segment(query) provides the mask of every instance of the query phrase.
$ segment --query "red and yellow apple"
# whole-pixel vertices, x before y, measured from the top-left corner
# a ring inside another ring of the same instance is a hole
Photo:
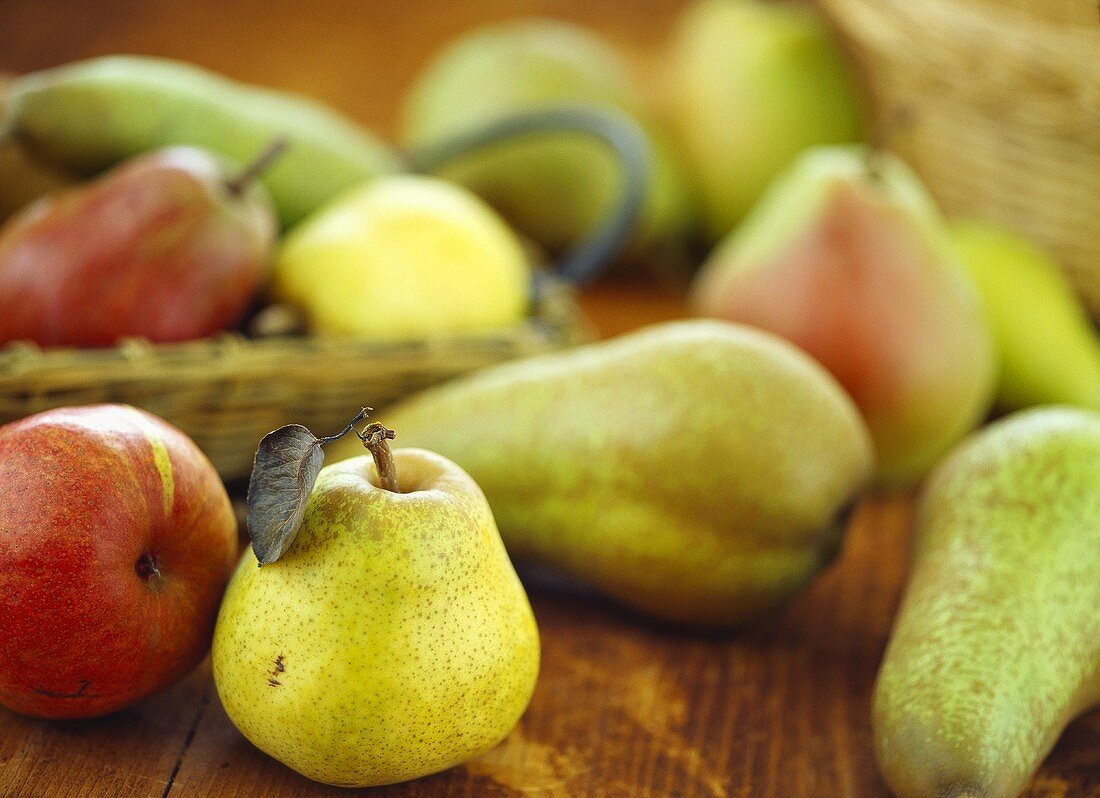
[[[221,595],[237,558],[237,527],[229,498],[212,464],[185,434],[155,416],[125,405],[95,405],[47,411],[0,427],[0,703],[19,712],[42,717],[71,718],[100,715],[123,708],[163,688],[193,668],[207,652]]]

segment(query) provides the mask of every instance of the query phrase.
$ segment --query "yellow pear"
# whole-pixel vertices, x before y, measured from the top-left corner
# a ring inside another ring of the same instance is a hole
[[[539,665],[538,633],[529,603],[504,549],[487,502],[475,482],[455,464],[427,450],[398,449],[380,473],[369,457],[357,457],[322,469],[305,506],[301,528],[281,558],[260,568],[252,549],[246,552],[227,590],[217,622],[212,659],[216,689],[231,720],[255,746],[311,779],[340,786],[379,785],[417,778],[462,763],[500,742],[515,725],[531,698]]]
[[[527,310],[530,268],[521,242],[496,213],[468,190],[435,178],[405,175],[379,178],[335,199],[291,231],[275,261],[272,290],[276,297],[303,307],[314,333],[395,340],[474,332],[506,326],[522,318]]]

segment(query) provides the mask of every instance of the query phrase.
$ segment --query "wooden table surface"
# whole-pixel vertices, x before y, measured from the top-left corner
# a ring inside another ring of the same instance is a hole
[[[516,730],[496,749],[463,767],[413,783],[368,791],[371,796],[399,798],[527,796],[617,798],[678,796],[778,798],[887,795],[874,769],[868,720],[870,692],[903,580],[911,499],[875,498],[860,506],[841,556],[811,587],[777,615],[738,633],[705,636],[657,626],[595,598],[535,580],[529,584],[543,642],[543,668],[531,706]],[[428,53],[458,31],[475,23],[524,14],[549,14],[588,23],[607,34],[642,65],[682,3],[669,0],[639,3],[480,0],[460,3],[345,2],[124,0],[90,3],[0,1],[0,70],[24,71],[100,53],[135,51],[186,58],[244,79],[315,94],[381,131],[392,135],[397,99]],[[111,717],[81,722],[44,722],[0,710],[0,798],[52,796],[346,796],[350,792],[309,782],[251,747],[224,716],[205,665],[160,696]],[[1100,714],[1094,713],[1071,726],[1026,793],[1030,797],[1100,796]],[[682,301],[645,285],[606,285],[590,290],[582,300],[603,336],[683,314]]]

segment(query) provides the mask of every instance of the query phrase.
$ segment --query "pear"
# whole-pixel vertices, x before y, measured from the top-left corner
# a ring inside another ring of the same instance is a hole
[[[455,40],[424,69],[407,96],[403,110],[402,141],[411,148],[428,146],[511,115],[558,106],[590,106],[642,123],[652,148],[651,183],[637,234],[625,257],[644,257],[646,250],[672,245],[684,237],[694,221],[687,188],[666,135],[648,112],[640,90],[618,52],[591,31],[568,23],[538,18],[517,20],[476,29]],[[489,147],[446,168],[442,173],[481,194],[522,232],[548,250],[557,254],[591,233],[609,213],[622,186],[621,166],[605,144],[583,134],[558,133],[535,136]]]
[[[960,221],[951,226],[951,237],[958,259],[967,269],[982,295],[1000,355],[1000,379],[995,404],[1008,410],[1046,404],[1070,404],[1100,411],[1100,338],[1068,279],[1053,258],[1036,244],[1006,228],[979,221]]]
[[[1008,798],[1019,795],[1070,719],[1100,702],[1100,498],[1100,415],[1082,409],[1050,407],[1016,413],[978,433],[938,465],[918,506],[912,573],[875,688],[873,722],[876,757],[887,783],[899,798]]]
[[[876,448],[880,486],[906,486],[921,477],[938,457],[982,419],[991,401],[995,382],[995,351],[977,290],[951,252],[940,215],[918,179],[899,158],[854,146],[810,149],[771,188],[744,224],[711,254],[693,285],[693,306],[700,314],[758,326],[788,339],[818,359],[852,395],[868,423]]]
[[[671,41],[667,58],[666,114],[699,198],[709,240],[716,241],[732,230],[776,176],[786,169],[801,151],[812,146],[857,141],[862,125],[858,92],[848,64],[819,14],[807,4],[760,2],[756,0],[704,0],[691,6],[684,14]]]
[[[0,126],[0,136],[14,136],[40,160],[88,176],[146,152],[171,146],[192,145],[243,163],[274,139],[287,141],[286,153],[261,177],[284,226],[292,225],[344,190],[380,174],[394,173],[403,167],[401,160],[385,143],[338,112],[308,98],[237,82],[187,62],[141,55],[111,55],[86,59],[17,77],[11,84],[10,100]]]
[[[44,196],[6,221],[0,229],[0,343],[26,339],[43,346],[108,347],[124,337],[142,337],[155,342],[175,342],[201,338],[235,326],[245,314],[267,276],[278,230],[273,203],[255,177],[279,154],[277,142],[245,169],[209,151],[189,146],[162,148],[124,161],[95,180]]]
[[[538,634],[531,608],[500,540],[489,506],[475,482],[455,464],[427,450],[398,449],[378,467],[364,456],[322,468],[306,504],[300,530],[281,558],[258,569],[252,549],[247,550],[227,589],[216,625],[212,659],[216,688],[230,720],[257,747],[310,779],[341,786],[370,786],[413,779],[457,765],[499,743],[515,725],[532,695],[539,664]]]
[[[654,617],[696,625],[736,625],[780,604],[806,584],[834,556],[843,533],[846,513],[871,472],[872,456],[867,433],[852,402],[822,368],[793,347],[766,333],[719,322],[698,320],[659,325],[606,342],[495,367],[430,390],[386,412],[408,443],[436,450],[465,467],[486,493],[512,557],[548,565]]]
[[[273,296],[304,308],[313,332],[324,335],[360,336],[383,340],[410,339],[480,331],[507,326],[521,319],[527,312],[530,278],[528,258],[518,238],[491,208],[467,190],[435,178],[405,175],[378,178],[338,197],[292,230],[276,257],[272,282]]]

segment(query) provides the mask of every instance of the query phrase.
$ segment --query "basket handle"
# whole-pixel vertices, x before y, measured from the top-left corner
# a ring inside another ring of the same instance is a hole
[[[432,173],[444,165],[473,152],[517,138],[559,132],[582,133],[599,140],[616,156],[624,178],[623,188],[617,201],[600,225],[561,257],[554,266],[555,274],[578,286],[596,278],[623,248],[633,230],[644,201],[651,171],[651,147],[640,125],[622,113],[581,106],[561,106],[510,116],[471,131],[408,153],[405,161],[412,172]]]

